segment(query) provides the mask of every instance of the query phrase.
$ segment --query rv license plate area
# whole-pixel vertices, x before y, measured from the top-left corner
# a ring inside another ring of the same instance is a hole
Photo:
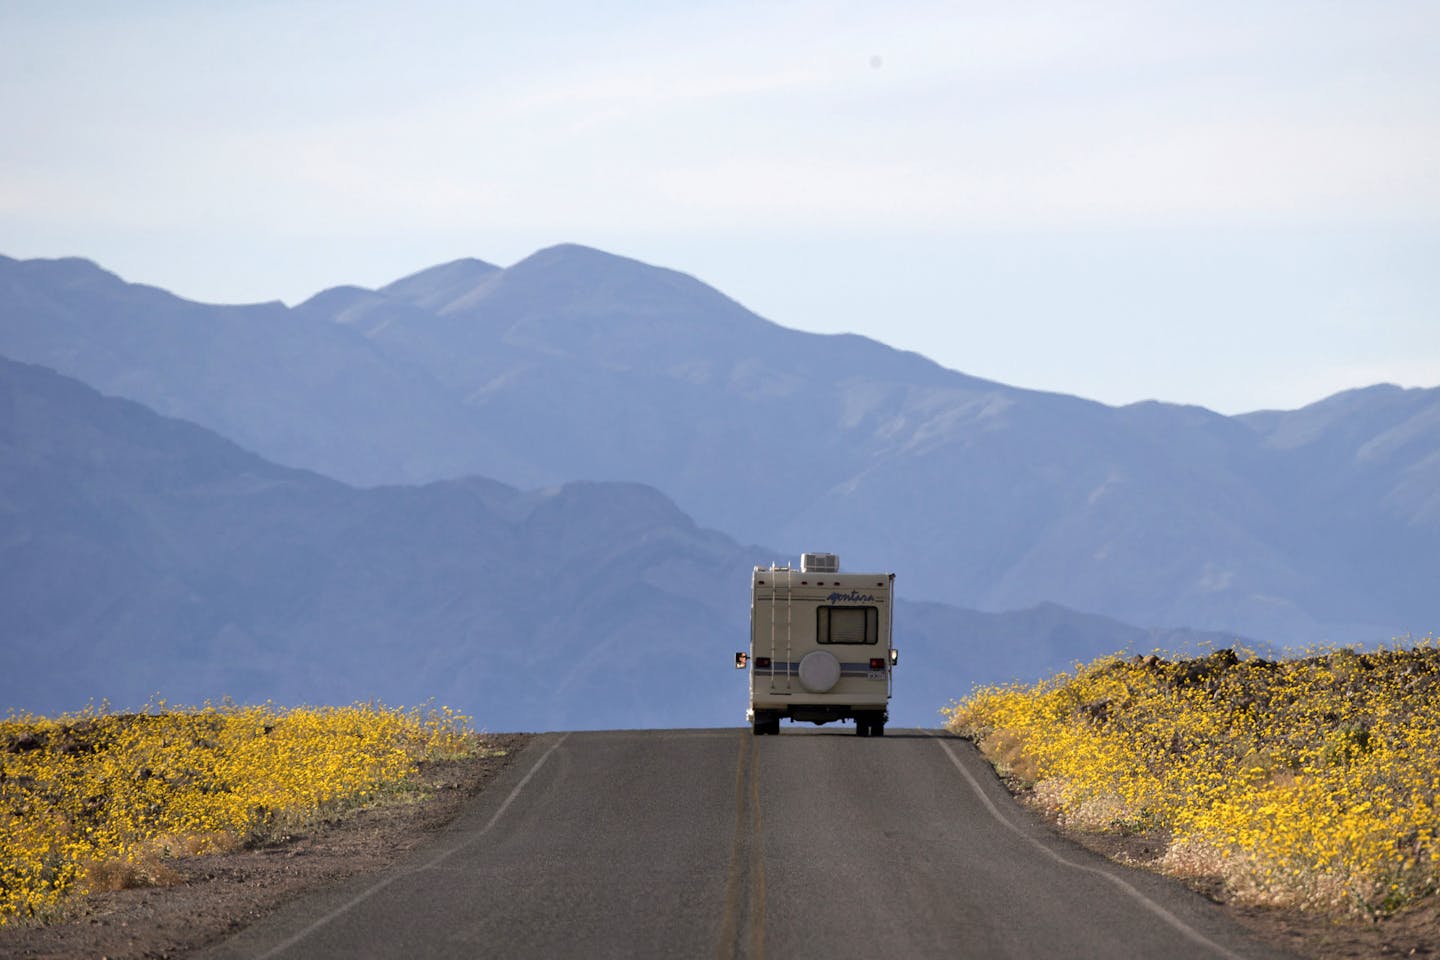
[[[883,670],[878,671],[872,670],[867,673],[867,679],[872,680],[885,680],[885,675]]]

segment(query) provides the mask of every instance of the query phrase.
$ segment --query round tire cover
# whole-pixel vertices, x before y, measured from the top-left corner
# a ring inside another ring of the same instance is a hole
[[[829,651],[817,650],[804,655],[799,664],[798,671],[801,684],[810,693],[822,693],[831,689],[840,680],[841,668],[837,659]]]

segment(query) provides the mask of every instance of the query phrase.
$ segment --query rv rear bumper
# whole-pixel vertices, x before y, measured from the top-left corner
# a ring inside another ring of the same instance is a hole
[[[749,712],[748,719],[754,721],[787,719],[798,722],[809,722],[819,724],[863,717],[870,720],[888,721],[888,712],[884,703],[870,704],[783,704],[762,706],[758,704]]]

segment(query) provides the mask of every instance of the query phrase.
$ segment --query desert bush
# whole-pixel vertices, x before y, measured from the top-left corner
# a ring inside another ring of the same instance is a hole
[[[1159,866],[1173,873],[1220,875],[1238,900],[1377,915],[1440,889],[1440,814],[1440,650],[1431,639],[1409,648],[1368,652],[1329,650],[1277,661],[1222,651],[1203,658],[1169,661],[1158,656],[1102,659],[1039,684],[983,688],[948,709],[950,729],[975,739],[1001,771],[1034,785],[1033,798],[1063,822],[1082,829],[1153,830],[1170,841]]]
[[[231,705],[179,708],[159,702],[138,713],[111,713],[102,708],[54,718],[15,714],[0,722],[0,923],[50,914],[67,894],[169,882],[177,875],[165,862],[174,857],[232,850],[244,845],[269,842],[314,820],[366,803],[412,779],[421,761],[462,756],[479,748],[466,718],[446,708],[403,711],[375,704],[297,709]]]

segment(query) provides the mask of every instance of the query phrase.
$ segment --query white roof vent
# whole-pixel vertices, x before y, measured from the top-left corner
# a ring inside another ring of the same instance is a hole
[[[812,573],[839,573],[839,562],[838,555],[831,553],[801,553],[801,572]]]

